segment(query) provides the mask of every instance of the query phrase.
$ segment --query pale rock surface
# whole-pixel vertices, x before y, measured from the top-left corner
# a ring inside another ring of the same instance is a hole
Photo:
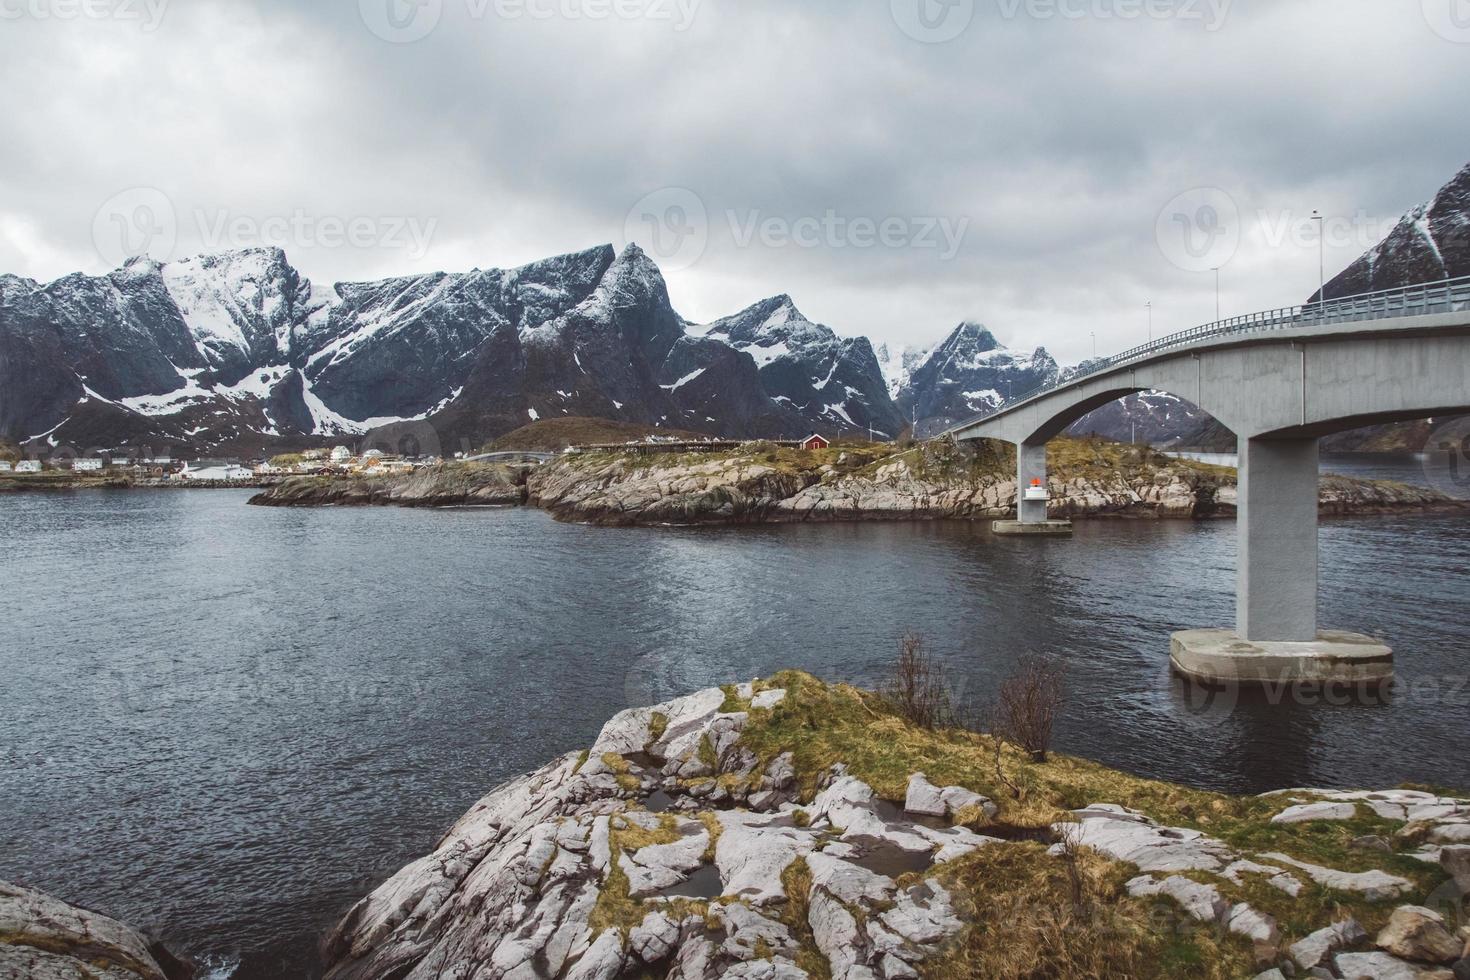
[[[1354,919],[1348,919],[1312,933],[1291,946],[1288,951],[1293,961],[1303,970],[1309,970],[1322,965],[1337,951],[1360,943],[1367,938],[1367,933]]]
[[[1288,808],[1270,819],[1273,824],[1288,824],[1315,821],[1343,821],[1353,819],[1356,815],[1356,806],[1351,803],[1337,803],[1323,802],[1319,803],[1297,805]]]
[[[28,980],[77,980],[84,977],[99,980],[185,980],[193,975],[192,970],[132,928],[106,916],[68,904],[41,892],[0,880],[0,977]],[[168,964],[167,973],[159,958]]]
[[[1375,943],[1379,949],[1400,958],[1427,963],[1448,965],[1463,957],[1464,943],[1452,934],[1439,913],[1420,906],[1402,906],[1394,911],[1387,926],[1376,936]]]

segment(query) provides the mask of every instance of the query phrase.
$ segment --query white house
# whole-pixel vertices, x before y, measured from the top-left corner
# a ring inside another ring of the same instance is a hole
[[[38,473],[42,472],[42,464],[40,460],[23,460],[16,464],[15,471],[22,473]]]
[[[339,446],[333,449],[330,456],[331,462],[335,464],[341,464],[348,461],[353,457],[351,452],[347,447]]]
[[[73,472],[100,472],[104,467],[104,460],[100,458],[80,458],[73,461],[72,468]]]
[[[186,463],[184,469],[179,475],[181,479],[198,482],[226,482],[251,479],[254,473],[248,468],[238,464],[218,461],[201,460],[195,463]]]
[[[0,460],[0,472],[12,472],[13,466],[11,462],[7,460]]]

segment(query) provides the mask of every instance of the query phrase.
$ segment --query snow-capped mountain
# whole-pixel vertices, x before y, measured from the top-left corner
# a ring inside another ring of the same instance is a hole
[[[897,402],[908,387],[913,371],[923,363],[934,349],[933,345],[922,346],[882,344],[875,352],[891,398]]]
[[[866,340],[844,340],[790,312],[784,357],[733,318],[722,331],[690,331],[672,308],[658,267],[634,245],[620,254],[605,246],[513,269],[427,275],[322,288],[299,275],[279,249],[256,249],[167,263],[138,259],[103,277],[72,275],[45,285],[11,276],[0,277],[0,437],[83,448],[172,447],[181,452],[250,452],[350,435],[405,421],[427,421],[449,446],[474,445],[539,418],[586,415],[738,436],[800,436],[815,429],[830,434],[866,432],[869,421],[893,435],[897,418]]]
[[[1061,368],[1043,347],[1030,352],[1013,351],[1003,346],[983,324],[965,321],[910,369],[905,382],[900,387],[897,401],[902,412],[925,423],[919,428],[922,435],[996,407],[1009,397],[1022,394],[1057,378]]]
[[[1328,299],[1470,275],[1470,163],[1430,200],[1406,214],[1385,240],[1367,252],[1325,286]],[[1315,302],[1319,297],[1314,293],[1309,302]]]
[[[751,357],[759,369],[762,386],[777,402],[826,427],[872,430],[879,437],[896,438],[905,428],[903,418],[895,408],[872,344],[864,337],[841,338],[829,327],[807,320],[789,296],[779,295],[756,304],[739,313],[693,330],[709,340],[721,342]]]

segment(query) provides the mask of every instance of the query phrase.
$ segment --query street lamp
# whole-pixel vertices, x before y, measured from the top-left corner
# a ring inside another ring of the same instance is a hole
[[[1146,304],[1146,308],[1148,313],[1148,335],[1149,341],[1151,344],[1153,339],[1152,322],[1152,302],[1149,300]]]
[[[1096,360],[1097,358],[1097,344],[1096,335],[1095,331],[1091,333],[1093,352],[1093,359]]]
[[[1326,300],[1325,291],[1325,218],[1319,210],[1314,210],[1310,219],[1318,223],[1319,236],[1319,304],[1325,305]]]
[[[1216,317],[1215,322],[1221,322],[1220,278],[1220,267],[1216,267],[1212,270],[1215,274],[1215,295]]]

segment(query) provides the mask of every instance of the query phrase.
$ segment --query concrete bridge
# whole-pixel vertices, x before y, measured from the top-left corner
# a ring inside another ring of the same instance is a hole
[[[1332,433],[1378,423],[1470,413],[1470,281],[1469,277],[1238,317],[1175,334],[1116,356],[1089,363],[1081,374],[1015,398],[991,412],[956,426],[948,433],[959,440],[1001,439],[1018,446],[1018,520],[1008,529],[1024,533],[1066,532],[1067,525],[1046,520],[1046,443],[1089,412],[1132,393],[1156,389],[1190,401],[1236,433],[1239,441],[1237,624],[1234,631],[1193,631],[1174,637],[1174,665],[1186,674],[1223,680],[1381,679],[1391,675],[1391,651],[1369,638],[1320,631],[1317,623],[1319,438]]]

